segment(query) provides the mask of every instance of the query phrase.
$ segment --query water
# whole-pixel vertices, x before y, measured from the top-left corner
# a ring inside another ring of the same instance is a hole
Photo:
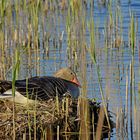
[[[134,87],[133,106],[133,110],[136,101],[137,110],[139,113],[139,103],[138,84],[140,80],[139,75],[139,64],[139,52],[140,20],[140,0],[127,0],[119,1],[113,0],[111,8],[112,8],[112,14],[114,19],[116,13],[117,7],[122,18],[122,23],[117,27],[112,27],[119,31],[121,37],[123,37],[123,44],[119,46],[119,48],[112,47],[111,45],[105,46],[105,41],[106,31],[105,27],[108,23],[109,17],[109,12],[108,7],[100,4],[98,0],[95,0],[92,15],[94,19],[96,29],[98,29],[98,34],[95,34],[96,42],[95,46],[96,48],[96,53],[97,65],[99,66],[101,77],[101,81],[104,95],[108,97],[109,109],[115,114],[120,113],[126,106],[126,80],[128,75],[128,120],[130,119],[130,63],[132,63],[132,56],[131,49],[129,46],[129,42],[130,18],[130,12],[133,12],[138,25],[137,33],[136,34],[137,38],[136,43],[134,61]],[[68,47],[68,38],[69,34],[66,28],[67,14],[64,10],[61,12],[50,12],[46,15],[40,13],[39,18],[39,37],[40,39],[37,63],[35,59],[37,51],[31,50],[31,64],[29,68],[29,59],[27,54],[23,48],[21,55],[20,74],[19,78],[22,79],[27,76],[44,75],[52,75],[55,71],[61,67],[69,66],[73,65],[75,56],[70,56],[70,59],[68,59],[69,48]],[[88,98],[96,98],[99,102],[102,101],[100,92],[99,87],[97,71],[88,53],[86,63],[87,71],[86,75],[87,83],[87,94]],[[73,25],[69,26],[73,29],[72,35],[73,42],[77,39],[80,43],[81,36],[79,35],[79,31],[82,26],[78,24],[82,22],[77,21],[77,23],[71,22]],[[81,74],[82,69],[80,65],[82,62],[81,56],[78,51],[76,54],[77,56],[76,62],[77,68],[75,67],[79,78],[82,83]],[[26,12],[21,13],[21,29],[23,30],[23,34],[29,29],[25,26],[29,16],[25,17]],[[90,1],[87,1],[86,16],[86,22],[88,25],[90,18]],[[85,40],[88,47],[90,43],[90,30],[86,26]],[[124,138],[132,139],[131,131],[132,125],[131,127],[130,121],[128,121],[128,135]],[[113,140],[117,139],[117,136],[122,136],[121,133],[116,134],[116,129],[114,129],[113,136],[110,138]],[[11,80],[11,68],[6,75],[7,79]],[[64,32],[62,42],[59,41],[62,32]],[[112,35],[115,42],[115,31]],[[46,33],[46,38],[43,38],[43,33]],[[7,33],[10,28],[6,28],[5,30]],[[13,49],[8,53],[13,54]],[[45,39],[45,43],[43,47],[43,39]],[[13,15],[13,22],[15,19],[15,15]],[[116,117],[114,114],[114,121],[116,121]],[[37,67],[39,68],[39,72],[37,72]],[[133,129],[135,125],[133,120]],[[135,132],[134,128],[132,132]],[[138,131],[136,128],[136,134]],[[139,120],[139,117],[136,118]],[[22,18],[24,17],[24,21]],[[133,137],[135,139],[134,134]],[[133,119],[134,121],[134,114]]]

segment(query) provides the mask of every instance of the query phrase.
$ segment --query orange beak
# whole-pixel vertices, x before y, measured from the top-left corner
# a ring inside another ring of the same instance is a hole
[[[80,83],[76,77],[73,77],[75,78],[71,81],[76,84],[80,87],[81,87]]]

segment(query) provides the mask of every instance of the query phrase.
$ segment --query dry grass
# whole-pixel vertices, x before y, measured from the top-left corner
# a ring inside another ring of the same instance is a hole
[[[43,102],[39,104],[35,107],[27,107],[16,104],[14,109],[15,111],[14,115],[15,133],[16,139],[22,139],[23,137],[27,139],[32,139],[34,138],[39,139],[47,137],[51,137],[52,139],[59,138],[78,139],[79,135],[81,134],[85,134],[86,138],[88,133],[88,139],[92,134],[93,130],[92,123],[93,122],[91,118],[92,114],[94,114],[94,125],[96,131],[97,122],[98,122],[100,108],[100,104],[93,102],[90,101],[86,99],[80,98],[79,101],[68,98],[59,102],[59,115],[58,113],[55,100],[50,100],[46,102]],[[13,103],[8,101],[1,101],[0,106],[0,138],[3,139],[10,139],[13,135]],[[89,117],[88,122],[82,117],[86,117],[86,115],[83,116],[82,109],[81,111],[82,103],[84,106],[84,102],[87,102],[88,106],[87,105],[89,112]],[[107,118],[103,119],[103,131],[101,131],[101,134],[104,134],[104,132],[108,132],[110,131],[107,125],[107,123],[106,119]],[[87,128],[89,128],[84,132],[86,133],[79,133],[80,129],[87,125],[88,124]],[[77,112],[77,108],[78,106],[78,112],[80,109],[80,113]],[[67,121],[66,123],[66,119],[67,117]],[[77,105],[80,104],[80,106]],[[111,119],[110,122],[112,122]]]

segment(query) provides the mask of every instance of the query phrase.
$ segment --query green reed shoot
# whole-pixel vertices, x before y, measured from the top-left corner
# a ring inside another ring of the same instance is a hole
[[[134,56],[135,49],[135,45],[136,33],[136,29],[135,25],[136,27],[135,23],[134,14],[132,13],[130,13],[130,18],[131,16],[130,23],[130,29],[129,33],[130,37],[129,40],[131,48],[132,54]]]
[[[136,104],[135,93],[134,89],[135,85],[135,79],[134,74],[135,76],[134,65],[134,60],[136,40],[136,25],[134,17],[134,14],[132,13],[130,13],[130,25],[129,38],[129,42],[131,49],[132,55],[132,59],[130,65],[130,134],[132,139],[134,137],[133,133],[133,127],[135,130],[136,127],[135,126],[136,122],[135,124],[136,116]],[[134,115],[134,121],[133,118],[133,113]],[[134,124],[134,128],[133,126],[133,122]]]
[[[29,104],[28,99],[29,99],[28,88],[28,78],[26,78],[26,92],[27,100],[27,104],[26,108],[27,106],[28,117],[28,121],[29,135],[29,139],[31,140],[31,120],[29,108]],[[34,138],[36,138],[36,112],[35,114],[36,108],[36,102],[35,105],[34,110],[35,108],[34,115]]]
[[[13,70],[12,79],[12,89],[13,101],[14,103],[15,89],[15,82],[18,76],[20,63],[20,54],[18,50],[16,50],[15,55],[15,61],[16,59],[15,65],[12,70]],[[15,129],[15,105],[13,102],[13,140],[15,140],[15,132],[16,134]]]
[[[78,16],[78,13],[80,9],[81,3],[81,1],[79,0],[70,0],[70,6],[72,11],[72,15],[77,16]]]
[[[19,50],[16,49],[15,56],[15,64],[12,70],[13,70],[12,79],[12,93],[14,97],[15,95],[15,82],[19,75],[20,61],[20,55]]]
[[[4,19],[4,14],[5,10],[6,2],[7,1],[3,0],[0,2],[0,11],[1,19],[1,23],[0,23],[2,26]]]
[[[101,82],[100,68],[99,67],[97,64],[96,58],[95,45],[95,37],[94,24],[94,20],[93,19],[90,21],[89,28],[91,34],[90,37],[90,48],[87,48],[88,51],[90,55],[91,59],[93,62],[96,68],[98,79],[99,86],[100,90],[101,96],[103,103],[104,108],[106,117],[108,122],[109,127],[110,129],[110,125],[108,115],[106,105],[107,107],[105,100],[102,87]]]
[[[3,79],[5,79],[5,74],[6,72],[5,67],[6,69],[5,62],[5,57],[4,53],[5,55],[5,50],[4,45],[5,47],[4,42],[4,33],[2,32],[0,32],[1,43],[0,41],[1,45],[0,44],[1,49],[1,58],[0,62],[1,66],[1,70],[0,77]]]
[[[5,72],[6,74],[5,70],[6,66],[5,65],[5,56],[4,58],[5,54],[5,43],[4,45],[5,33],[3,32],[4,30],[4,16],[6,15],[4,15],[6,7],[6,2],[7,1],[3,0],[0,2],[0,20],[1,18],[0,23],[0,42],[1,54],[1,58],[0,62],[1,66],[1,73],[0,77],[3,79],[5,79]]]

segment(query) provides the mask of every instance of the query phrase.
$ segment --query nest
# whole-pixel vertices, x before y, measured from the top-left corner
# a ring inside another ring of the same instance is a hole
[[[70,139],[78,139],[80,134],[79,132],[83,129],[86,129],[85,128],[84,124],[88,122],[88,129],[89,135],[93,134],[92,132],[97,130],[95,129],[97,129],[101,106],[100,103],[94,102],[90,100],[83,98],[79,98],[78,100],[69,98],[64,98],[61,100],[49,100],[45,102],[41,102],[32,106],[23,106],[9,101],[3,100],[5,101],[0,101],[0,139],[5,139],[9,140],[14,138],[19,140],[24,138],[25,139],[34,139],[34,138],[39,140],[42,139],[54,139],[57,137],[64,139],[66,137]],[[102,131],[102,137],[105,137],[105,133],[106,134],[112,130],[109,127],[108,122],[109,124],[110,123],[112,129],[114,127],[114,123],[112,122],[110,113],[108,111],[108,114],[109,122],[107,121],[106,117],[105,116],[103,120]],[[82,121],[86,118],[86,121]]]

